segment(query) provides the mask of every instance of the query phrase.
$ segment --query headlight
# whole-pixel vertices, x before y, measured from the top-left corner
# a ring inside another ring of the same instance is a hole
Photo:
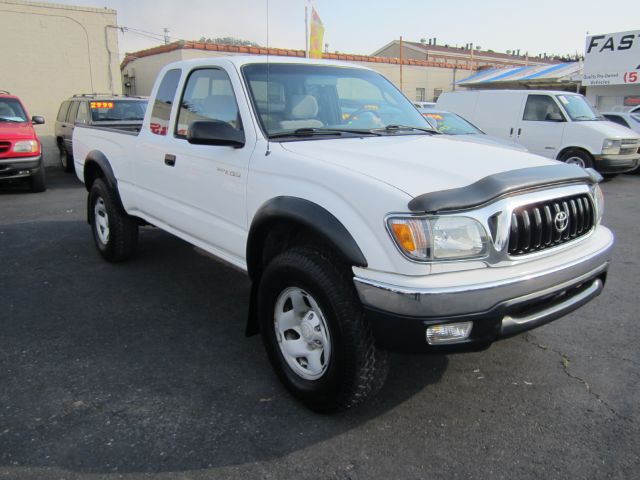
[[[388,229],[395,244],[404,255],[413,260],[425,262],[433,260],[446,260],[483,257],[487,250],[487,238],[485,230],[479,222],[472,218],[459,216],[443,217],[390,217],[387,221]]]
[[[605,139],[603,143],[602,154],[609,155],[614,155],[619,154],[621,147],[621,140],[609,139]]]
[[[596,225],[601,222],[604,211],[605,202],[604,201],[604,196],[600,186],[596,184],[593,188],[593,196],[595,203],[595,211]]]
[[[39,150],[38,142],[34,140],[30,140],[26,141],[20,141],[15,143],[12,150],[16,153],[37,153]]]

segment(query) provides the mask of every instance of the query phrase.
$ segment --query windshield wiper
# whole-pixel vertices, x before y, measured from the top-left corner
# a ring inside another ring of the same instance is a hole
[[[378,131],[383,131],[391,133],[395,132],[404,131],[419,131],[431,134],[441,134],[436,130],[428,128],[418,127],[406,125],[396,124],[390,124],[383,128],[375,129],[371,130]]]
[[[380,136],[381,134],[370,130],[352,129],[328,128],[298,128],[297,130],[276,133],[269,135],[269,139],[294,136],[298,137],[315,136],[340,136],[346,133],[356,135],[369,135]]]

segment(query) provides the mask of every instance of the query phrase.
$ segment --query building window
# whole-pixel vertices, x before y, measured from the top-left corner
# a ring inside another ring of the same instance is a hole
[[[415,100],[418,101],[425,101],[426,99],[426,89],[424,88],[416,88],[416,95]]]
[[[172,106],[181,74],[181,69],[172,69],[166,73],[158,89],[154,103],[150,121],[150,129],[152,133],[163,136],[167,134]]]
[[[436,88],[435,90],[434,88],[433,99],[434,102],[438,100],[439,97],[442,93],[442,89],[440,89]]]

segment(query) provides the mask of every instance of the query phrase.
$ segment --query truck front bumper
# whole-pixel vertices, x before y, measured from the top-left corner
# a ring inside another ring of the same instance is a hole
[[[422,285],[414,280],[410,286],[398,286],[356,276],[354,282],[378,344],[384,348],[417,351],[438,351],[467,350],[481,348],[498,339],[510,336],[552,321],[578,308],[600,294],[604,285],[614,239],[612,233],[604,227],[599,227],[582,246],[554,255],[562,260],[551,267],[548,262],[533,262],[513,266],[483,269],[483,271],[498,270],[500,278],[495,278],[495,272],[486,275],[487,281],[477,282],[478,275],[468,275],[468,271],[432,275],[423,278]],[[473,321],[468,338],[443,345],[429,345],[425,334],[430,326]],[[433,282],[440,282],[446,286],[435,286]]]
[[[42,155],[27,157],[0,158],[0,180],[4,180],[29,177],[38,172],[40,168],[44,168],[43,163]]]
[[[636,154],[629,155],[600,155],[595,157],[595,166],[598,172],[606,174],[613,174],[629,172],[635,170],[638,166],[640,159],[640,155]]]

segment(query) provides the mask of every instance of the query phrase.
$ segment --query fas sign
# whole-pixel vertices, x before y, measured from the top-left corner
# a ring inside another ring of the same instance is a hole
[[[587,36],[586,40],[583,85],[591,86],[600,85],[640,84],[640,30],[624,32]]]

